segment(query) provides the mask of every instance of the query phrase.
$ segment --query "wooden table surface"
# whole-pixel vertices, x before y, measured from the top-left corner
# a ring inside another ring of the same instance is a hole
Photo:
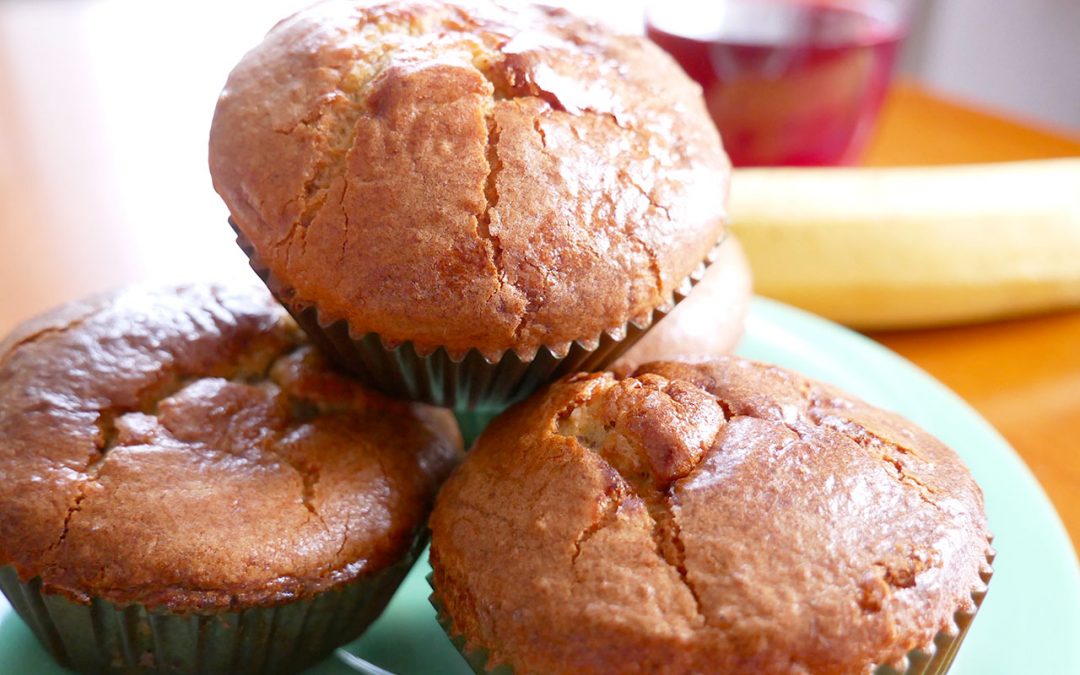
[[[179,9],[149,9],[157,3],[11,3],[0,6],[0,290],[0,335],[31,315],[66,300],[136,280],[169,281],[251,275],[224,225],[225,211],[210,186],[205,157],[205,139],[214,102],[227,70],[291,0],[246,7],[266,15],[257,21],[228,20],[229,9],[215,10],[213,22]],[[1076,547],[1080,544],[1080,314],[1075,311],[985,325],[871,335],[953,388],[1002,432],[1034,471],[1060,513]],[[866,162],[873,165],[950,163],[1080,155],[1080,141],[947,102],[908,84],[893,91]],[[191,51],[186,35],[199,34],[199,50]],[[138,21],[140,31],[123,30]]]

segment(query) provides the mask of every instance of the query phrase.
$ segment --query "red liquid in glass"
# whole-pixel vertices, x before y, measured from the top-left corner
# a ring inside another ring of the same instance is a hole
[[[827,0],[718,0],[710,4],[659,0],[650,10],[646,27],[648,36],[675,57],[689,75],[702,85],[707,106],[720,131],[727,151],[736,166],[849,164],[858,158],[883,98],[902,36],[902,24],[889,3]]]

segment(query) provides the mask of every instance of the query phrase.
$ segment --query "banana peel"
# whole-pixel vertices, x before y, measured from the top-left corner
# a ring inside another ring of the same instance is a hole
[[[934,167],[771,169],[736,169],[731,186],[731,224],[750,260],[756,291],[859,329],[913,328],[983,321],[1080,306],[1080,158]]]

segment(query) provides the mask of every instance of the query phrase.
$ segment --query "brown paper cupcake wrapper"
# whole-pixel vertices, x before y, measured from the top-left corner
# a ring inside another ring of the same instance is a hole
[[[460,410],[482,410],[496,412],[525,397],[546,383],[570,373],[598,370],[613,362],[685,298],[715,259],[725,237],[714,246],[707,257],[676,289],[671,302],[655,310],[644,324],[629,323],[617,329],[604,331],[598,338],[573,341],[563,355],[556,348],[541,346],[532,358],[523,358],[511,349],[493,363],[474,348],[459,358],[441,347],[429,352],[422,352],[410,341],[391,346],[376,333],[357,334],[344,320],[325,321],[314,306],[302,306],[297,303],[290,288],[275,277],[257,255],[254,247],[230,219],[230,223],[237,235],[237,243],[247,256],[253,269],[311,338],[321,349],[367,384],[392,396]]]
[[[937,634],[929,648],[910,651],[898,666],[879,666],[873,669],[874,675],[943,675],[948,671],[969,628],[986,594],[988,584],[993,573],[992,564],[996,552],[989,550],[985,568],[980,571],[981,586],[970,594],[975,606],[972,611],[957,611],[954,615],[954,626]],[[434,584],[434,573],[429,573],[426,578],[432,590],[429,600],[436,612],[437,621],[476,675],[513,675],[515,670],[508,664],[499,664],[492,668],[488,667],[490,653],[485,649],[467,649],[465,637],[457,633]]]
[[[83,673],[127,673],[136,672],[222,674],[239,673],[262,674],[295,673],[328,657],[337,647],[355,639],[380,615],[422,549],[427,537],[421,537],[405,559],[375,574],[303,600],[271,607],[254,607],[230,612],[208,613],[175,613],[165,609],[134,604],[120,605],[96,597],[87,605],[42,591],[39,576],[24,583],[12,566],[0,567],[0,589],[46,650],[63,666]]]

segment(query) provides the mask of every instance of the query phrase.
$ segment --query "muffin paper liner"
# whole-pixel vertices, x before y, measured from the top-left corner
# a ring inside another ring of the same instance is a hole
[[[937,633],[929,648],[914,650],[908,653],[898,668],[886,665],[877,667],[874,671],[875,675],[942,675],[948,671],[987,593],[988,585],[993,574],[992,564],[996,555],[994,549],[990,548],[986,557],[986,563],[980,574],[981,585],[970,593],[975,608],[971,611],[958,611],[953,614],[953,626]]]
[[[470,449],[480,435],[491,421],[505,410],[505,406],[500,408],[463,410],[455,411],[455,416],[463,441],[463,446],[466,451]]]
[[[436,611],[436,619],[445,632],[452,643],[476,675],[513,675],[513,668],[506,664],[502,664],[490,671],[487,666],[491,654],[485,649],[478,649],[470,650],[466,648],[466,639],[453,630],[452,622],[434,586],[434,572],[426,576],[427,581],[432,590],[428,600]]]
[[[320,348],[367,384],[392,396],[460,410],[480,410],[496,412],[525,397],[544,384],[569,373],[598,370],[617,359],[689,294],[715,259],[726,235],[722,236],[705,259],[675,290],[672,301],[654,310],[645,324],[629,323],[617,329],[606,330],[593,339],[576,339],[564,353],[550,346],[541,346],[532,358],[524,358],[512,350],[506,351],[497,361],[491,362],[475,348],[460,356],[455,356],[442,347],[423,353],[410,341],[392,345],[375,333],[362,334],[352,330],[344,319],[324,320],[315,306],[297,304],[289,287],[276,278],[258,256],[252,244],[230,219],[230,223],[237,235],[237,243],[247,256],[253,269],[311,338]]]
[[[24,583],[12,566],[0,567],[0,589],[46,650],[63,666],[85,673],[126,673],[137,672],[219,674],[234,673],[295,673],[329,656],[334,649],[358,637],[382,612],[427,541],[421,536],[405,558],[375,574],[302,600],[270,607],[255,607],[215,613],[179,612],[136,604],[119,605],[96,597],[88,604],[77,603],[59,595],[43,592],[40,576]]]
[[[975,606],[973,611],[958,611],[953,614],[954,626],[937,633],[928,649],[911,650],[897,667],[886,665],[871,668],[874,675],[943,675],[948,671],[971,624],[987,592],[988,585],[993,572],[992,563],[996,554],[991,548],[987,555],[985,568],[979,572],[981,585],[970,593]],[[426,578],[432,590],[429,600],[436,612],[437,621],[476,675],[513,675],[514,669],[509,664],[499,664],[493,669],[488,668],[490,653],[485,649],[467,649],[465,637],[454,631],[452,620],[440,598],[434,583],[434,573],[429,573]]]

